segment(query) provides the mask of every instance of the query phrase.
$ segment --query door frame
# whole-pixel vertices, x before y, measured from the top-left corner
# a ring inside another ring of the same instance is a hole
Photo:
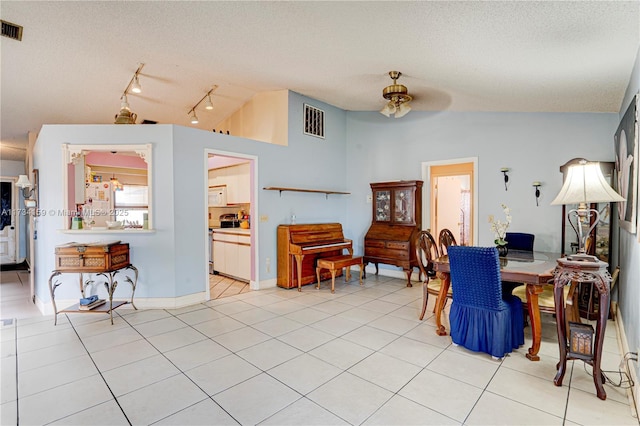
[[[17,177],[5,176],[0,176],[0,182],[9,182],[11,190],[11,198],[12,222],[11,226],[13,226],[13,262],[0,262],[3,264],[8,264],[17,263],[20,259],[19,255],[20,251],[20,240],[21,236],[20,229],[21,221],[19,216],[27,210],[23,208],[20,208],[18,204],[20,200],[18,196],[19,191],[15,185],[17,181]]]
[[[257,214],[258,210],[258,157],[254,155],[206,148],[204,151],[204,191],[203,195],[204,203],[204,208],[203,217],[208,219],[208,159],[210,155],[226,157],[230,157],[248,160],[250,164],[250,179],[251,183],[250,210],[249,214],[251,219],[250,233],[251,237],[251,269],[250,290],[260,290],[258,236],[259,222]],[[210,246],[208,238],[203,251],[205,255],[203,266],[206,271],[206,275],[205,292],[207,300],[210,300],[209,273]],[[208,220],[205,220],[206,227],[204,231],[208,236]]]
[[[478,238],[478,227],[479,223],[478,218],[478,157],[464,157],[444,160],[426,161],[421,163],[421,173],[422,179],[425,183],[423,186],[423,200],[431,200],[431,166],[441,166],[452,165],[462,163],[472,163],[474,176],[472,186],[472,200],[473,212],[471,220],[473,225],[472,240],[473,244],[477,244]],[[422,221],[424,230],[429,228],[431,223],[431,208],[422,208]]]

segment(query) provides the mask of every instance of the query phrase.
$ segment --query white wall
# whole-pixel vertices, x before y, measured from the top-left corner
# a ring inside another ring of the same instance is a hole
[[[612,136],[617,124],[617,114],[515,113],[464,113],[446,112],[434,113],[413,111],[401,119],[387,118],[376,112],[348,112],[347,117],[347,190],[352,192],[347,208],[349,225],[362,252],[363,237],[371,222],[371,204],[365,201],[370,191],[369,183],[397,179],[421,179],[421,162],[471,157],[478,157],[479,225],[479,245],[493,245],[493,237],[488,222],[488,215],[503,216],[500,204],[504,203],[511,208],[513,219],[510,230],[536,234],[536,250],[560,252],[561,230],[561,207],[549,205],[561,188],[562,178],[559,167],[571,158],[580,157],[603,161],[613,161]],[[542,181],[540,204],[537,208],[532,181]],[[504,188],[502,167],[510,167],[508,192]],[[423,200],[423,209],[428,207],[428,199]]]
[[[640,237],[640,229],[636,234],[632,234],[623,229],[619,229],[619,263],[621,267],[618,284],[618,300],[628,342],[631,351],[637,351],[640,347]],[[618,119],[622,118],[628,106],[640,89],[640,47],[637,54],[635,65],[623,100],[621,105]],[[637,374],[640,378],[640,367]]]

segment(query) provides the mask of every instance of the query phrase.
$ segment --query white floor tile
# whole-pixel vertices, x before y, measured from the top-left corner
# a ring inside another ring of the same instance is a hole
[[[497,395],[490,392],[485,392],[482,396],[465,422],[465,425],[494,425],[498,424],[509,425],[530,425],[534,426],[543,425],[563,425],[563,421],[562,417],[552,415],[544,411],[544,407],[535,408],[529,404],[519,403],[508,398]]]
[[[79,412],[50,423],[54,425],[70,425],[84,426],[98,423],[97,418],[101,424],[113,426],[124,426],[129,424],[124,414],[114,399],[88,408]]]
[[[308,393],[340,374],[343,370],[308,354],[303,354],[275,367],[267,371],[267,373],[281,382],[303,395]]]
[[[569,399],[567,408],[566,419],[582,425],[638,425],[638,419],[630,416],[631,410],[630,406],[609,398],[605,400],[601,400],[596,396],[595,389],[591,392],[587,392],[577,389],[572,388],[569,393]]]
[[[456,353],[452,351],[445,350],[426,367],[428,369],[454,379],[482,388],[490,381],[500,365],[498,362],[489,362],[485,360]]]
[[[393,396],[393,393],[349,373],[345,372],[312,392],[307,397],[330,412],[352,424],[360,424],[378,409],[378,408]]]
[[[399,335],[365,325],[357,329],[342,336],[346,340],[356,343],[374,350],[378,350],[395,340],[399,337]]]
[[[332,335],[323,331],[309,327],[303,327],[278,337],[278,339],[304,352],[311,350],[335,338]]]
[[[183,375],[176,375],[129,393],[118,398],[119,403],[127,415],[132,424],[151,424],[168,416],[204,400],[207,399],[207,395],[190,380]]]
[[[161,352],[166,352],[201,341],[207,339],[207,336],[190,327],[188,327],[157,335],[147,338],[148,342]]]
[[[350,368],[348,372],[373,383],[390,391],[396,393],[421,371],[421,367],[409,363],[378,352],[376,352]]]
[[[100,351],[94,352],[90,355],[100,371],[108,371],[112,369],[147,358],[157,355],[158,351],[146,340],[138,340]]]
[[[164,355],[182,371],[186,371],[196,367],[216,360],[230,354],[230,351],[214,341],[207,339],[164,353]]]
[[[310,351],[309,354],[318,358],[343,370],[345,370],[372,354],[373,350],[341,338],[336,338]]]
[[[162,355],[157,355],[110,370],[103,373],[103,377],[116,397],[126,394],[180,373],[176,367]]]
[[[249,326],[216,336],[216,342],[233,352],[235,352],[271,339],[270,336]]]
[[[214,396],[214,400],[226,411],[243,425],[254,425],[264,420],[288,406],[296,400],[300,399],[301,395],[266,374],[263,373]]]
[[[206,399],[177,412],[153,424],[156,425],[165,425],[169,426],[184,425],[238,425],[238,423],[216,403],[210,399]]]
[[[417,403],[458,421],[463,422],[464,420],[471,411],[482,393],[483,389],[459,381],[428,370],[423,370],[404,387],[397,393],[400,395]]]
[[[339,425],[348,425],[348,423],[306,398],[300,398],[285,408],[260,423],[260,425],[271,425],[278,426],[282,425],[295,426],[301,425],[314,426]]]
[[[284,363],[304,353],[288,344],[275,339],[271,339],[255,345],[237,352],[236,354],[250,363],[265,371]]]
[[[379,352],[411,363],[420,367],[424,367],[433,361],[444,349],[402,336],[385,346],[379,351]]]
[[[367,425],[378,425],[382,426],[391,425],[403,426],[408,425],[459,425],[462,424],[437,412],[398,395],[394,396],[362,424]]]
[[[209,395],[215,395],[261,373],[261,370],[252,365],[235,354],[231,354],[217,360],[194,368],[185,372],[186,375]]]

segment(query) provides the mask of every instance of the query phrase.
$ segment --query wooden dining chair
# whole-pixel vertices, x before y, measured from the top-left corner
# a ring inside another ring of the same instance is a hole
[[[496,247],[482,247],[450,246],[448,252],[453,293],[453,300],[449,315],[451,328],[450,333],[453,343],[477,352],[485,352],[496,358],[501,358],[515,349],[524,344],[524,333],[523,308],[520,299],[511,295],[502,295],[500,264]]]
[[[441,255],[446,255],[448,252],[448,247],[453,245],[457,245],[456,239],[453,234],[449,229],[445,228],[440,231],[438,239],[438,243]]]
[[[441,280],[436,277],[436,273],[433,267],[433,260],[440,257],[440,252],[433,236],[429,231],[421,231],[416,237],[414,243],[416,250],[416,256],[420,272],[419,276],[423,284],[422,310],[419,319],[423,320],[426,310],[429,294],[434,295],[438,297],[441,286]],[[447,297],[451,298],[452,292],[450,287]],[[435,312],[435,308],[439,300],[436,299],[433,312]]]

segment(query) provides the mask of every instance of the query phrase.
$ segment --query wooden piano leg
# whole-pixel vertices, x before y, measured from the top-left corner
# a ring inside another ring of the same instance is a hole
[[[297,270],[297,279],[298,291],[301,292],[302,270],[302,261],[304,257],[304,255],[295,255]]]

